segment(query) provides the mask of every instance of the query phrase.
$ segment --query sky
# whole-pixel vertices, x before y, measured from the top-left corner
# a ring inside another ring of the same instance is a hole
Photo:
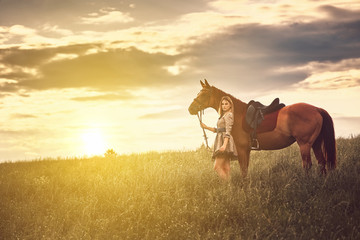
[[[203,142],[202,131],[196,117],[189,114],[187,108],[201,88],[199,80],[207,79],[209,83],[245,102],[255,99],[266,104],[276,97],[287,105],[298,102],[304,102],[326,109],[334,119],[336,137],[347,137],[360,134],[360,27],[360,1],[308,0],[301,1],[279,0],[216,0],[212,1],[202,0],[165,1],[161,0],[131,1],[105,0],[0,0],[0,161],[9,161],[81,156],[102,155],[108,149],[114,149],[118,154],[139,153],[150,151],[183,150],[197,149]],[[210,126],[216,125],[217,113],[212,109],[207,109],[203,121]],[[213,134],[209,133],[209,143],[213,141]]]

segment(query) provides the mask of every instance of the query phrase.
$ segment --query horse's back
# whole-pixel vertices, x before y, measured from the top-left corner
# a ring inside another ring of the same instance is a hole
[[[297,103],[289,105],[284,107],[285,108],[289,109],[291,111],[300,112],[304,114],[307,111],[314,112],[318,112],[318,107],[314,106],[310,104],[301,102],[302,103]]]
[[[281,128],[289,134],[297,138],[299,137],[312,135],[314,135],[310,133],[318,133],[321,129],[323,120],[318,107],[305,103],[298,103],[289,105],[280,110],[279,115],[279,119],[277,123],[277,127]]]
[[[280,110],[279,115],[283,116],[281,117],[286,117],[288,121],[302,121],[311,122],[318,118],[322,118],[318,107],[305,103],[296,103],[286,106]]]

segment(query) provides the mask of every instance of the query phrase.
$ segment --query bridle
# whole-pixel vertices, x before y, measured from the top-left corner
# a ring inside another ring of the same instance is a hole
[[[205,129],[202,127],[201,127],[203,131],[204,136],[203,134],[203,136],[206,144],[206,148],[210,149],[210,147],[208,145],[208,140],[207,140],[208,138],[206,134]],[[204,113],[204,109],[200,110],[197,114],[200,124],[202,121],[202,116]],[[200,115],[199,113],[200,111]]]
[[[204,114],[204,110],[206,109],[202,107],[202,103],[196,98],[195,97],[193,101],[197,103],[198,105],[198,109],[199,109],[197,113],[197,117],[198,117],[200,123],[202,123],[202,117]],[[208,138],[206,134],[205,129],[202,127],[201,127],[203,131],[203,136],[206,144],[206,148],[209,149],[210,149],[209,145],[208,144],[208,140],[207,140]]]

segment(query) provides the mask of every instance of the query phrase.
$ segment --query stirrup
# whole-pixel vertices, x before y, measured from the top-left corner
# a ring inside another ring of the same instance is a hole
[[[260,150],[260,148],[259,144],[258,139],[256,139],[256,138],[252,140],[251,149],[252,150]],[[255,142],[255,147],[254,145]]]

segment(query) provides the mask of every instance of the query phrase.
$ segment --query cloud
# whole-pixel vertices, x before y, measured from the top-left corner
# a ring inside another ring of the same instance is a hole
[[[17,24],[9,27],[4,26],[0,26],[0,35],[1,39],[0,40],[0,44],[6,44],[10,41],[12,40],[16,42],[20,42],[28,36],[33,36],[37,34],[37,30]]]
[[[4,83],[0,85],[0,91],[3,92],[8,92],[6,93],[13,92],[17,92],[19,89],[18,85],[15,83]],[[7,94],[3,94],[1,95],[2,97],[7,96]]]
[[[360,10],[360,9],[354,10],[352,9],[354,8],[346,9],[342,8],[333,6],[331,5],[323,5],[319,7],[319,10],[326,12],[332,19],[336,19],[338,21],[340,20],[345,21],[343,20],[350,21],[359,20]]]
[[[14,25],[8,28],[8,32],[9,34],[22,36],[31,35],[36,33],[36,30],[31,28],[26,27],[22,25]]]
[[[309,0],[297,1],[282,0],[278,1],[245,1],[223,0],[215,0],[217,1],[212,1],[208,4],[215,10],[224,14],[231,14],[235,16],[242,16],[241,24],[245,24],[254,23],[266,25],[285,25],[297,22],[304,23],[308,23],[325,19],[329,16],[332,18],[352,19],[357,18],[356,15],[360,9],[360,4],[354,1],[342,2],[338,2],[330,0],[318,1]],[[351,10],[347,10],[345,9],[353,9]]]
[[[35,0],[19,0],[17,1],[2,1],[0,11],[0,22],[5,25],[15,22],[22,24],[38,25],[40,23],[55,23],[61,26],[73,26],[78,24],[79,16],[84,16],[90,13],[96,13],[100,15],[104,15],[103,11],[113,11],[130,12],[133,17],[141,22],[152,22],[162,20],[176,19],[181,15],[190,12],[200,12],[207,8],[207,1],[201,1],[184,0],[180,2],[173,1],[153,0],[146,1],[138,0],[134,0],[127,2],[115,0],[99,1],[94,1],[82,0],[72,1],[68,0],[47,2]]]
[[[0,50],[0,56],[1,60],[0,69],[0,79],[6,79],[0,83],[0,89],[5,92],[16,92],[21,89],[34,90],[39,90],[69,88],[89,88],[110,91],[128,88],[171,86],[185,84],[192,78],[192,58],[187,56],[179,55],[174,56],[161,53],[148,53],[135,48],[119,49],[108,49],[106,46],[98,44],[79,44],[59,47],[33,49],[28,49],[12,48]],[[178,68],[176,74],[168,70],[170,66]],[[121,97],[119,96],[112,96],[113,99]]]
[[[179,53],[178,49],[182,46],[196,43],[224,31],[229,27],[239,23],[238,17],[214,12],[195,12],[182,15],[172,21],[153,22],[144,24],[133,25],[132,27],[124,28],[119,27],[106,31],[99,29],[95,30],[94,26],[103,23],[111,23],[124,18],[119,15],[124,13],[116,11],[106,12],[107,15],[99,16],[94,14],[90,17],[86,18],[86,22],[92,26],[91,30],[78,31],[71,34],[60,36],[56,36],[48,35],[49,29],[51,29],[50,25],[44,28],[44,32],[36,31],[23,36],[19,39],[14,39],[9,34],[8,41],[13,44],[2,45],[4,48],[15,47],[20,47],[23,49],[30,49],[48,47],[47,48],[71,45],[75,42],[82,44],[101,43],[107,46],[107,48],[124,48],[135,47],[143,51],[152,53],[157,52],[161,52],[174,55]],[[62,33],[66,30],[62,28]]]
[[[66,59],[62,61],[55,61],[38,66],[39,75],[25,80],[19,81],[18,86],[33,89],[41,90],[55,88],[90,88],[107,90],[111,90],[132,87],[146,87],[172,84],[170,80],[171,76],[163,67],[175,61],[174,57],[163,54],[149,54],[132,48],[130,49],[122,49],[88,55],[83,55],[73,59]]]
[[[274,71],[284,73],[304,71],[307,72],[307,78],[293,85],[295,88],[312,89],[333,89],[348,88],[360,86],[360,72],[358,69],[360,65],[360,58],[355,59],[347,59],[336,62],[327,61],[321,62],[310,62],[304,65],[300,66],[293,66],[283,67]]]
[[[37,135],[41,133],[41,131],[36,129],[26,129],[14,130],[4,129],[0,129],[0,134],[3,136],[16,138],[21,137],[27,137]]]
[[[176,109],[178,110],[168,110],[160,112],[147,114],[140,116],[139,119],[166,119],[180,117],[184,116],[184,111],[186,110],[180,109],[182,110]]]
[[[18,119],[33,118],[37,118],[37,116],[31,114],[27,114],[18,113],[14,114],[11,114],[11,118],[14,119]]]
[[[307,89],[333,89],[348,88],[360,86],[360,70],[354,70],[345,71],[329,72],[315,73],[310,76],[303,81],[299,82],[294,86],[297,87]]]
[[[61,28],[57,25],[52,25],[47,23],[42,26],[42,30],[48,33],[53,33],[57,34],[61,36],[65,36],[74,34],[71,30],[67,29]]]
[[[50,10],[57,16],[56,23],[47,23],[40,29],[27,28],[30,32],[20,40],[14,40],[13,46],[20,46],[24,48],[34,48],[43,45],[52,47],[70,45],[75,42],[85,44],[100,42],[111,46],[113,42],[118,41],[113,47],[127,48],[132,46],[147,52],[161,51],[167,54],[179,54],[178,48],[196,43],[225,31],[230,27],[252,23],[259,24],[282,26],[294,23],[307,23],[324,20],[334,20],[330,16],[344,16],[349,12],[352,17],[348,18],[356,21],[360,5],[354,2],[337,4],[332,1],[323,1],[319,2],[309,1],[296,2],[292,1],[245,1],[238,1],[220,0],[208,2],[194,2],[186,1],[181,3],[152,1],[146,3],[136,4],[136,9],[132,9],[121,4],[111,1],[112,8],[103,8],[98,1],[91,4],[81,1],[67,5],[61,3],[57,12],[53,6],[46,6],[45,10]],[[82,30],[78,23],[67,24],[68,29],[59,25],[69,13],[73,17],[84,12],[93,12],[82,20],[87,23]],[[116,28],[107,28],[103,26],[118,21],[132,23],[126,27],[115,24]],[[135,20],[129,16],[129,12],[142,20]],[[59,33],[60,36],[49,36],[48,32]],[[150,18],[140,16],[145,15],[146,10]],[[4,9],[9,10],[6,6],[11,3],[6,3]],[[83,6],[84,11],[78,9]],[[62,11],[64,16],[59,15]],[[38,12],[39,8],[33,11]],[[77,15],[73,12],[77,10]],[[350,11],[346,9],[354,9]]]
[[[162,51],[147,51],[132,47],[123,48],[123,44],[134,43],[126,36],[120,41],[102,44],[98,43],[80,44],[57,47],[33,49],[12,48],[0,50],[0,55],[3,66],[8,69],[7,73],[0,71],[0,78],[12,79],[18,83],[6,84],[1,88],[10,91],[15,91],[19,88],[37,89],[66,88],[89,88],[109,90],[131,87],[171,86],[185,84],[192,79],[206,78],[220,81],[225,78],[229,86],[235,84],[242,89],[255,89],[262,90],[287,87],[302,81],[314,74],[309,68],[301,68],[310,62],[319,64],[327,62],[338,62],[344,59],[356,59],[360,57],[360,52],[354,51],[360,43],[360,33],[358,29],[358,22],[317,22],[279,26],[268,26],[255,24],[239,25],[214,33],[223,21],[218,21],[204,38],[197,38],[193,41],[186,41],[186,36],[181,47],[176,47],[176,52],[171,51],[167,54]],[[177,38],[170,34],[169,38],[164,42],[167,25],[161,27],[157,32],[155,26],[152,32],[138,32],[137,36],[141,39],[150,38],[150,42],[143,42],[143,46],[149,45],[144,49],[153,48],[154,41],[159,40],[158,45],[163,47],[172,45],[171,41],[176,42]],[[193,20],[213,15],[209,13],[184,15],[177,23],[184,28]],[[355,61],[350,65],[354,68],[359,68],[359,62]],[[106,32],[106,39],[115,38],[108,35],[115,32]],[[198,27],[203,25],[199,23],[196,34],[202,33]],[[345,71],[339,65],[337,72]],[[192,39],[189,33],[188,38]],[[218,20],[223,18],[219,16]]]
[[[71,100],[78,101],[100,101],[98,100],[105,101],[111,101],[124,100],[128,100],[133,98],[135,97],[130,94],[122,93],[124,94],[104,94],[91,96],[81,97],[71,98]]]
[[[0,49],[0,58],[2,63],[4,67],[13,69],[17,67],[20,68],[30,68],[37,67],[46,63],[49,61],[60,57],[64,59],[67,58],[75,58],[72,56],[84,54],[88,49],[93,48],[99,46],[99,44],[74,44],[72,45],[56,47],[42,47],[31,49],[24,49],[17,47],[8,48]]]
[[[54,57],[49,60],[50,61],[60,61],[64,60],[77,58],[79,56],[76,54],[71,54],[57,53]]]
[[[190,67],[191,63],[193,59],[191,58],[183,58],[173,64],[172,66],[168,66],[164,67],[167,71],[173,75],[178,75],[180,74]]]
[[[93,30],[81,31],[71,31],[73,34],[56,37],[39,35],[43,33],[29,30],[30,36],[22,38],[21,47],[3,48],[0,53],[1,62],[11,71],[7,73],[0,72],[0,77],[18,81],[1,87],[13,91],[19,88],[39,89],[89,87],[99,89],[105,89],[141,86],[157,86],[183,84],[193,78],[225,79],[232,84],[236,83],[242,89],[265,89],[290,86],[306,79],[312,74],[308,69],[300,68],[296,71],[277,71],[281,68],[303,66],[310,62],[336,62],[348,58],[360,58],[358,51],[353,51],[359,44],[360,34],[356,3],[350,17],[339,23],[333,17],[346,15],[348,6],[344,4],[342,8],[328,1],[320,3],[308,2],[301,5],[286,0],[275,4],[265,1],[254,3],[234,1],[215,1],[210,3],[213,10],[186,12],[169,21],[155,21],[144,24],[136,21],[137,26],[106,31]],[[116,15],[130,10],[119,11],[114,8],[99,9],[92,13],[88,18],[99,23],[111,22],[111,19],[121,19]],[[273,25],[265,24],[260,19],[267,11],[285,18]],[[311,9],[307,13],[311,17],[311,21],[290,21],[291,17],[301,16],[301,10],[289,14],[298,7],[302,9]],[[243,13],[253,8],[257,10],[253,25],[244,20]],[[66,30],[58,25],[43,25],[43,31],[53,32]],[[131,13],[131,17],[142,7],[135,2],[136,8]],[[316,17],[314,13],[320,10],[327,14]],[[206,6],[200,4],[196,7],[206,9]],[[83,43],[74,46],[73,42]],[[45,47],[41,44],[50,44]]]
[[[239,25],[230,29],[225,33],[217,35],[193,46],[188,46],[188,53],[183,55],[193,57],[191,67],[208,80],[224,81],[229,87],[234,85],[241,89],[263,91],[290,87],[299,82],[303,81],[313,74],[314,70],[309,68],[309,63],[318,63],[315,67],[319,69],[327,63],[333,63],[328,65],[340,72],[360,68],[360,62],[354,59],[360,58],[360,52],[356,51],[360,43],[359,22],[344,22],[340,23],[328,21],[320,21],[316,22],[278,26],[268,26],[255,24]],[[357,79],[352,79],[351,83],[356,83]],[[278,71],[286,68],[291,71]],[[343,61],[343,64],[333,64]]]
[[[105,9],[100,10],[100,13],[92,13],[87,15],[89,16],[81,18],[81,23],[86,24],[93,24],[98,25],[103,24],[124,23],[128,23],[133,21],[135,20],[131,17],[130,17],[128,13],[123,13],[123,12]]]

